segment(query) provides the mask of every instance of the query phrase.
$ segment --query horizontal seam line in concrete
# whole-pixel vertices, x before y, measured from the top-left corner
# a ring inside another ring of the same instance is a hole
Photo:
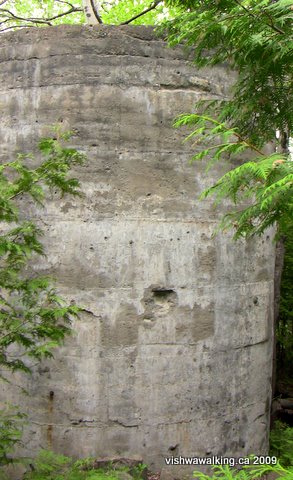
[[[123,212],[119,212],[120,219],[118,220],[115,219],[112,223],[116,223],[119,224],[123,218],[123,222],[127,221],[130,222],[136,222],[147,221],[151,223],[155,222],[158,223],[173,223],[188,224],[192,223],[197,224],[206,224],[210,225],[214,224],[218,224],[218,220],[210,221],[197,219],[183,220],[180,218],[163,219],[150,217],[138,217],[126,218],[126,216]],[[50,215],[51,214],[46,213],[46,221],[51,218],[60,218],[60,217],[64,218],[64,215],[59,215],[55,213]],[[106,219],[107,220],[111,219],[113,216],[112,214],[111,217],[107,216],[99,217],[89,223],[95,223]],[[71,217],[66,214],[66,218],[65,223],[69,220],[77,220],[77,216]],[[88,223],[90,219],[88,218],[84,220]],[[84,219],[84,216],[79,217]]]
[[[83,421],[77,424],[69,423],[44,423],[35,421],[31,421],[31,423],[42,426],[53,426],[57,427],[59,426],[63,427],[92,428],[96,428],[99,426],[104,426],[109,427],[108,422],[100,422],[97,420],[81,420]],[[111,422],[116,423],[123,427],[127,428],[132,427],[158,427],[168,425],[175,425],[185,423],[199,422],[196,416],[196,411],[193,412],[194,418],[187,420],[181,420],[170,422],[166,421],[161,423],[157,423],[149,424],[142,421],[138,424],[132,425],[124,425],[123,422],[112,420],[108,420]],[[254,402],[249,404],[240,406],[239,405],[238,410],[243,410],[255,405],[261,404],[261,402]],[[209,418],[215,419],[219,417],[219,413],[215,415],[209,415]],[[230,412],[225,413],[220,417],[227,417],[231,416]],[[200,411],[201,415],[203,411],[208,411],[208,409],[201,409]],[[258,416],[260,417],[266,414],[265,412]]]
[[[206,92],[207,94],[207,90],[201,89],[200,85],[192,87],[176,87],[166,88],[166,84],[154,84],[150,83],[147,85],[144,83],[131,84],[121,83],[112,84],[112,82],[95,84],[93,81],[88,83],[76,83],[52,84],[52,83],[45,85],[14,86],[4,89],[0,90],[0,94],[4,95],[12,90],[22,90],[41,89],[59,87],[90,86],[94,85],[100,87],[109,87],[109,85],[121,90],[121,85],[125,86],[129,90],[135,88],[140,91],[143,90],[147,90],[156,92],[161,91],[170,91],[187,92],[189,91],[193,93],[197,92],[197,88],[199,93]],[[208,91],[212,99],[227,99],[228,97],[224,95],[214,92]],[[123,90],[127,90],[124,87]],[[95,107],[91,107],[92,109]]]
[[[226,347],[228,348],[222,349],[212,350],[213,353],[224,353],[228,351],[235,350],[239,350],[249,348],[270,342],[271,340],[270,338],[266,338],[266,339],[253,343],[249,344],[251,343],[235,346],[230,345]],[[206,352],[201,352],[204,353]]]
[[[92,82],[62,83],[51,83],[47,85],[41,85],[21,86],[14,86],[10,87],[6,90],[0,92],[0,93],[11,92],[11,90],[22,90],[22,91],[31,89],[53,87],[63,87],[72,86],[97,85],[93,80]],[[170,91],[174,92],[176,91],[200,93],[203,92],[208,92],[214,95],[218,98],[226,98],[225,95],[221,96],[215,92],[205,89],[201,89],[200,85],[192,87],[190,86],[180,88],[171,86],[167,89],[165,84],[160,88],[161,84],[153,85],[150,83],[151,86],[154,91]],[[142,86],[147,87],[142,83],[132,84],[130,85],[126,82],[120,82],[120,83],[112,81],[108,83],[99,84],[99,86],[107,85],[111,85],[115,82],[115,87],[121,88],[121,86],[126,87],[122,89],[129,89],[129,87],[137,86],[142,87]]]
[[[233,347],[230,345],[223,349],[210,349],[206,351],[202,351],[200,355],[209,354],[224,353],[229,352],[232,350],[239,350],[255,346],[266,343],[270,341],[269,337],[268,339],[264,340],[251,344],[245,344],[241,346],[237,346]],[[127,345],[128,347],[133,346],[139,347],[141,346],[145,347],[146,346],[184,346],[189,347],[198,345],[200,341],[201,343],[207,339],[202,339],[195,342],[182,343],[178,342],[166,342],[162,340],[162,343],[157,342],[155,343],[136,343],[135,345],[131,344]],[[77,357],[80,355],[66,355],[71,356]],[[106,359],[111,356],[105,356]],[[119,347],[124,348],[124,346],[122,345]],[[212,334],[211,337],[215,335],[216,334]]]
[[[206,288],[211,288],[209,289],[217,288],[222,285],[222,283],[218,285],[207,280],[207,283],[193,284],[186,286],[180,286],[176,288],[174,287],[175,290],[186,290],[186,291],[190,290]],[[134,286],[120,286],[114,287],[99,287],[86,289],[86,292],[91,292],[93,293],[97,291],[105,291],[103,290],[112,291],[120,290],[124,291],[133,290]],[[245,282],[238,284],[233,283],[233,287],[237,288],[245,285],[246,286],[250,285],[255,286],[266,284],[273,284],[273,280],[269,280],[265,281],[263,280],[259,280],[261,281],[249,283]],[[223,285],[223,288],[231,290],[231,284]],[[190,306],[187,304],[180,304],[179,307]],[[96,316],[100,316],[100,314],[95,314]],[[133,285],[137,285],[136,281]],[[148,288],[147,286],[142,288]]]
[[[262,340],[258,342],[250,344],[246,344],[238,346],[233,347],[230,345],[223,349],[209,349],[211,350],[201,352],[201,354],[220,353],[224,353],[228,351],[235,350],[239,350],[258,345],[263,344],[269,341],[270,341],[269,337],[268,339]],[[192,342],[184,343],[174,342],[170,343],[164,342],[163,345],[170,346],[183,346],[181,345],[189,346],[193,346],[198,345],[198,343],[203,341],[207,339],[201,339],[203,340],[199,340],[196,342]],[[161,345],[161,344],[157,342],[155,343],[146,343],[136,344],[139,346],[152,346]]]
[[[67,53],[63,53],[49,54],[42,56],[21,57],[15,58],[8,58],[0,61],[0,63],[17,62],[33,60],[38,60],[56,57],[64,57],[68,56],[73,57],[81,56],[85,57],[94,56],[107,58],[118,57],[126,57],[135,58],[139,57],[143,59],[148,58],[153,61],[157,60],[165,60],[169,62],[174,62],[178,61],[178,63],[183,64],[196,70],[196,66],[192,62],[185,59],[161,56],[152,56],[150,51],[150,55],[138,53],[112,53],[84,52],[77,53],[73,52],[69,52]],[[6,48],[4,46],[3,50]],[[1,47],[0,52],[1,54]]]

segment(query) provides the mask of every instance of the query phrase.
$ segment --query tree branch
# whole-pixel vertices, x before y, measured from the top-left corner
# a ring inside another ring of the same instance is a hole
[[[23,24],[25,25],[13,25],[9,27],[1,29],[0,28],[0,33],[6,31],[18,28],[33,28],[33,25],[27,25]]]
[[[50,21],[51,21],[62,17],[69,14],[79,12],[83,12],[83,8],[73,7],[71,9],[67,11],[52,17],[51,17],[45,20]]]
[[[98,21],[98,23],[102,24],[103,22],[101,16],[99,14],[96,6],[94,0],[90,0],[90,2],[92,9],[93,12],[95,17]]]
[[[10,16],[10,18],[8,18],[4,21],[0,23],[0,24],[6,22],[11,19],[12,20],[13,19],[32,23],[45,24],[49,26],[52,26],[51,21],[55,20],[69,14],[77,12],[82,12],[83,8],[73,7],[68,10],[67,11],[51,17],[45,19],[30,17],[32,18],[26,18],[20,17],[16,15],[11,11],[7,9],[4,9],[0,8],[0,12],[3,12]],[[8,27],[11,28],[15,28],[18,26],[14,26],[12,27]],[[8,30],[8,29],[9,28],[1,30],[1,31]],[[26,25],[22,26],[25,27]]]
[[[121,23],[120,25],[125,25],[130,23],[140,17],[144,15],[150,11],[156,8],[162,1],[163,0],[155,0],[153,4],[149,5],[151,6],[149,7],[142,12],[138,14],[130,19],[126,21]]]
[[[7,9],[2,9],[1,7],[0,12],[3,12],[9,15],[10,15],[11,19],[14,19],[23,21],[39,23],[51,25],[49,22],[49,20],[44,20],[36,18],[37,19],[31,18],[26,18],[20,17],[14,14],[14,13]]]
[[[255,151],[259,154],[263,156],[265,156],[265,153],[257,148],[257,147],[249,142],[237,132],[235,131],[233,131],[233,135],[234,135],[242,142],[246,144],[248,148]],[[224,124],[218,121],[213,118],[206,115],[201,115],[199,116],[205,120],[220,126],[221,125],[227,130],[229,130],[229,128]]]
[[[4,341],[3,340],[11,335],[15,334],[19,329],[23,327],[29,323],[29,320],[26,320],[24,321],[15,327],[13,328],[8,332],[4,334],[0,335],[0,342]],[[0,350],[1,348],[3,346],[0,346]]]
[[[63,0],[54,0],[58,2],[58,3],[62,3],[67,5],[71,8],[77,8],[75,7],[74,6],[74,5],[67,1]]]
[[[238,0],[234,0],[234,2],[247,12],[249,16],[253,17],[252,18],[260,20],[258,16],[252,12],[246,7]],[[285,34],[286,33],[277,27],[272,23],[270,23],[264,22],[264,23],[278,33],[283,34]],[[263,13],[271,19],[267,12],[263,11]]]

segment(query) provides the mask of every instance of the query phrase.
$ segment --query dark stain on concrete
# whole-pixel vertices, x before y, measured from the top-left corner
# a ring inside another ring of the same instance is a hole
[[[101,321],[101,345],[110,347],[121,346],[137,345],[138,338],[139,316],[134,306],[129,304],[121,304],[115,315],[115,321],[111,320],[111,322],[108,317],[103,317]]]
[[[202,340],[211,336],[214,334],[214,304],[212,301],[207,307],[203,308],[202,306],[195,303],[192,309],[189,307],[179,307],[178,310],[176,329],[176,341],[180,342],[190,340],[190,336],[192,337],[192,341],[195,342]]]
[[[50,391],[49,394],[48,413],[48,420],[49,422],[47,426],[47,442],[48,450],[52,450],[53,446],[53,429],[52,420],[54,405],[54,391]]]

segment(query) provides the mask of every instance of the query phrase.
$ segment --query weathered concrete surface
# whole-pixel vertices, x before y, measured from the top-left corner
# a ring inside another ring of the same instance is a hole
[[[84,307],[81,319],[75,323],[75,334],[58,353],[55,359],[37,368],[28,383],[30,398],[17,399],[29,413],[31,421],[22,454],[31,454],[42,446],[75,456],[142,456],[151,468],[164,467],[164,457],[175,456],[239,455],[265,452],[267,448],[271,381],[273,284],[274,254],[270,237],[234,244],[229,236],[210,237],[221,212],[209,202],[199,202],[196,195],[220,175],[218,166],[206,176],[203,165],[189,165],[188,160],[196,147],[180,143],[184,135],[171,127],[174,116],[190,109],[198,98],[224,96],[231,77],[225,68],[206,69],[199,72],[187,62],[181,49],[170,50],[147,29],[142,27],[66,27],[31,29],[1,36],[0,56],[1,158],[7,160],[15,150],[29,151],[40,136],[48,133],[48,125],[61,120],[76,132],[72,143],[88,154],[89,163],[78,171],[84,194],[82,199],[52,197],[43,211],[38,212],[40,224],[46,232],[47,258],[34,268],[41,273],[55,275],[61,294]]]

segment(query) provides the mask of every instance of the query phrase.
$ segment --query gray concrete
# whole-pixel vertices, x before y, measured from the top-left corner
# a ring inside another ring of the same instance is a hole
[[[211,201],[199,202],[196,196],[222,172],[218,166],[207,175],[202,164],[189,165],[188,160],[197,146],[182,143],[184,132],[175,131],[171,125],[176,114],[191,110],[198,98],[213,98],[226,95],[232,76],[225,68],[197,70],[187,62],[182,48],[170,50],[145,27],[95,27],[66,26],[45,29],[29,29],[1,36],[0,57],[1,159],[13,158],[15,150],[30,151],[39,137],[48,133],[48,125],[60,120],[76,132],[71,143],[87,153],[89,162],[76,172],[81,179],[84,196],[80,199],[51,197],[44,210],[33,211],[44,230],[47,258],[34,267],[38,273],[56,276],[59,291],[68,299],[83,306],[82,318],[74,324],[75,333],[57,353],[54,359],[39,366],[27,383],[31,397],[16,398],[17,393],[9,393],[29,414],[31,420],[21,454],[34,454],[41,446],[75,456],[139,456],[154,469],[164,468],[164,456],[192,456],[261,454],[267,451],[271,380],[274,249],[269,234],[259,240],[232,242],[230,235],[211,236],[224,207],[213,208]],[[182,474],[184,468],[174,467],[175,474]]]

